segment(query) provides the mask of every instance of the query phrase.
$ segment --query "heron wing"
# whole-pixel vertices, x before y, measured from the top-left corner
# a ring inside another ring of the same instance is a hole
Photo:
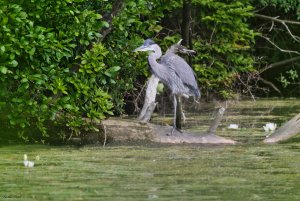
[[[177,55],[172,53],[168,54],[167,54],[161,57],[161,64],[165,65],[178,76],[183,83],[185,85],[193,90],[199,91],[199,89],[196,80],[194,71],[192,69],[187,63],[184,59]]]

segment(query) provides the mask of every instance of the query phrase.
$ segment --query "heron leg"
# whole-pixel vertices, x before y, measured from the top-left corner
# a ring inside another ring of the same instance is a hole
[[[173,98],[174,113],[173,126],[173,127],[171,131],[171,134],[169,135],[173,135],[173,133],[176,128],[176,117],[177,103],[176,95],[174,93]]]
[[[179,132],[183,132],[181,130],[182,126],[182,122],[183,114],[182,116],[183,112],[182,107],[181,97],[182,96],[178,95],[176,97],[177,102],[176,117],[176,128]]]

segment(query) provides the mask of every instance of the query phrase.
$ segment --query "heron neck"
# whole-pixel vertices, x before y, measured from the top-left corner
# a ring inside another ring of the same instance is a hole
[[[154,49],[154,52],[150,53],[148,57],[148,61],[149,67],[152,73],[159,78],[164,74],[164,71],[165,67],[156,61],[162,56],[161,48],[157,45]]]
[[[162,53],[161,48],[157,45],[154,46],[154,51],[153,52],[149,54],[149,60],[150,58],[154,60],[155,60],[159,59],[162,55]]]

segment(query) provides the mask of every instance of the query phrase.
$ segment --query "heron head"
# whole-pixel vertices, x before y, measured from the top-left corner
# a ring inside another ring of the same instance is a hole
[[[190,56],[192,56],[197,53],[193,50],[191,50],[182,45],[181,46],[182,39],[180,39],[178,43],[172,45],[167,51],[167,53],[171,53],[175,54],[177,53],[186,54]]]
[[[133,52],[146,51],[155,51],[154,46],[155,45],[157,44],[153,41],[154,40],[148,39],[144,41],[143,45],[142,45],[134,50]]]
[[[193,50],[188,49],[188,48],[183,45],[181,45],[181,43],[183,40],[184,39],[180,39],[177,44],[173,45],[175,50],[176,51],[180,53],[190,55],[188,56],[193,56],[193,55],[197,53]]]

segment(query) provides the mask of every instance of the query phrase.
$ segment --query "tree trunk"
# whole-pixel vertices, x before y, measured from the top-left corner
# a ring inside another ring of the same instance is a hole
[[[181,33],[182,38],[183,40],[182,44],[187,47],[191,50],[193,49],[191,37],[192,36],[191,29],[191,0],[185,0],[183,1],[182,16]],[[190,56],[189,55],[188,60],[189,65],[193,64],[192,63],[192,57]]]
[[[300,113],[294,117],[289,121],[287,122],[278,129],[264,140],[264,143],[269,143],[267,144],[275,143],[286,140],[300,133]]]
[[[191,22],[191,0],[184,0],[183,2],[182,15],[181,34],[183,40],[182,44],[190,48],[188,49],[192,50],[191,31],[191,26],[190,28]],[[179,129],[183,128],[182,127],[182,103],[181,98],[180,96],[177,100],[177,104],[176,123],[176,127]],[[192,59],[189,55],[188,60],[189,65],[191,65],[192,61]]]
[[[189,0],[185,0],[183,1],[182,16],[183,14],[181,29],[181,33],[183,41],[183,45],[188,46],[190,43],[190,32],[191,14],[191,1]],[[191,47],[190,49],[192,49]]]
[[[144,104],[142,109],[139,115],[138,120],[142,122],[149,122],[149,121],[154,110],[156,105],[155,98],[156,100],[157,88],[159,81],[159,79],[153,75],[148,79]]]

